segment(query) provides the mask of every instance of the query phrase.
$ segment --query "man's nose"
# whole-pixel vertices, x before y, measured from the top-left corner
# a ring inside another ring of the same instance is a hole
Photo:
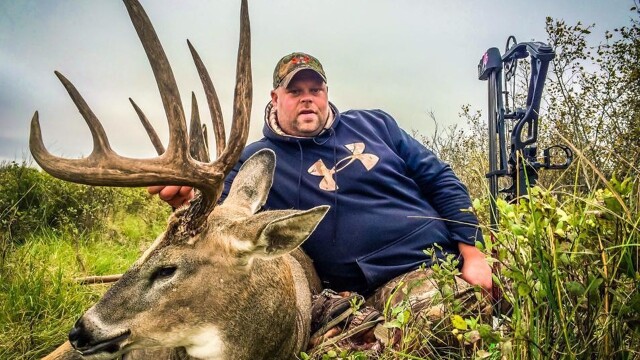
[[[310,92],[303,92],[302,96],[301,97],[301,101],[306,102],[310,102],[312,101],[312,97]]]

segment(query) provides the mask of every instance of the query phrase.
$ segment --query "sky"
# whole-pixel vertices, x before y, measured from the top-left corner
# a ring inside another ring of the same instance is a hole
[[[537,1],[501,0],[472,1],[468,0],[249,0],[252,38],[253,104],[249,142],[262,137],[263,109],[269,99],[274,65],[282,56],[295,51],[309,52],[321,61],[327,74],[330,100],[341,110],[378,108],[390,113],[405,130],[430,136],[436,127],[428,115],[432,111],[441,126],[465,122],[458,115],[463,104],[485,111],[487,104],[487,83],[477,79],[477,65],[483,53],[490,47],[497,47],[503,52],[507,36],[514,35],[519,41],[546,40],[544,29],[546,15],[569,22],[595,23],[594,40],[599,41],[604,30],[629,24],[633,0],[541,0]],[[75,85],[103,124],[113,149],[121,155],[142,158],[155,156],[154,149],[128,100],[132,97],[148,116],[166,145],[168,136],[165,116],[152,72],[123,3],[115,0],[0,0],[0,161],[29,161],[28,139],[30,118],[38,110],[45,144],[53,154],[74,158],[88,155],[92,148],[90,131],[53,71],[58,70]],[[202,121],[210,123],[200,82],[186,44],[188,38],[198,51],[208,69],[220,98],[226,125],[230,129],[239,27],[240,0],[197,1],[193,0],[142,0],[172,66],[189,119],[191,91],[198,97]]]

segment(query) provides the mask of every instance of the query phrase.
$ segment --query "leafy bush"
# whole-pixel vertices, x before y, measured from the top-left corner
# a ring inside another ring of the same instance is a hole
[[[604,38],[594,46],[588,42],[596,25],[585,25],[581,23],[570,25],[561,20],[546,19],[548,42],[556,51],[557,55],[551,66],[551,80],[546,90],[543,112],[554,122],[554,132],[546,132],[552,142],[562,141],[562,136],[582,151],[607,176],[615,173],[636,177],[640,169],[640,146],[638,140],[640,133],[640,9],[632,8],[630,25],[604,31]],[[592,178],[582,173],[577,173],[581,185],[593,187]]]
[[[61,181],[53,178],[47,174],[22,164],[12,163],[0,166],[0,182],[2,186],[0,190],[0,230],[10,239],[17,243],[23,243],[26,235],[43,228],[61,228],[67,226],[72,226],[81,231],[91,229],[97,224],[96,220],[105,217],[110,209],[109,205],[114,196],[113,189],[105,188],[94,188],[77,185]]]
[[[10,243],[23,244],[29,234],[36,233],[43,229],[71,230],[77,232],[86,232],[104,227],[106,219],[118,211],[124,211],[130,213],[138,213],[152,217],[160,212],[166,215],[166,209],[157,202],[149,201],[145,191],[141,189],[85,186],[58,180],[43,172],[23,164],[12,162],[0,164],[0,234],[5,240],[5,246]],[[151,207],[146,212],[140,211],[145,207]]]
[[[498,251],[497,261],[502,265],[503,283],[508,284],[506,293],[515,307],[510,320],[513,344],[525,355],[517,358],[541,358],[548,359],[571,358],[625,359],[635,357],[640,346],[640,248],[640,232],[638,216],[638,185],[629,178],[624,181],[612,180],[606,188],[584,196],[573,193],[552,192],[538,187],[532,189],[528,198],[518,204],[509,204],[499,199],[498,206],[501,216],[500,230],[494,233],[495,242],[487,244]]]

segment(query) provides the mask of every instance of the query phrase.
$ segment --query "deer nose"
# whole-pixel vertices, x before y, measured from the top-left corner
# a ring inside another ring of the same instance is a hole
[[[77,349],[84,347],[90,342],[86,335],[85,327],[84,323],[80,317],[76,322],[71,330],[68,335],[69,340],[73,347]]]

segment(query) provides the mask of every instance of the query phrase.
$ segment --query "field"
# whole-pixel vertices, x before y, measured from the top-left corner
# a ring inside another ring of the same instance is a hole
[[[349,353],[330,346],[310,356],[317,358],[378,359],[484,358],[493,359],[546,359],[551,358],[588,359],[640,359],[640,275],[638,268],[640,258],[638,204],[640,197],[637,180],[627,179],[622,181],[610,180],[592,193],[580,195],[570,191],[552,191],[537,187],[533,189],[528,200],[517,205],[498,201],[502,221],[493,241],[488,241],[485,250],[492,260],[501,264],[501,277],[505,295],[513,306],[513,312],[502,317],[501,326],[495,328],[477,318],[460,313],[455,303],[447,303],[447,316],[434,333],[416,325],[419,319],[404,308],[388,309],[386,325],[403,333],[403,343],[380,354]],[[0,269],[0,359],[33,359],[43,356],[62,343],[76,318],[98,299],[108,285],[79,285],[77,277],[123,273],[163,228],[169,208],[139,189],[93,188],[63,183],[23,164],[3,164],[0,170],[2,181],[2,254]],[[442,262],[437,271],[443,290],[456,273],[455,264]],[[460,346],[436,349],[424,345],[434,338],[452,337],[458,340]],[[475,199],[474,206],[481,219],[486,218],[487,199]],[[485,224],[485,234],[491,233]]]

